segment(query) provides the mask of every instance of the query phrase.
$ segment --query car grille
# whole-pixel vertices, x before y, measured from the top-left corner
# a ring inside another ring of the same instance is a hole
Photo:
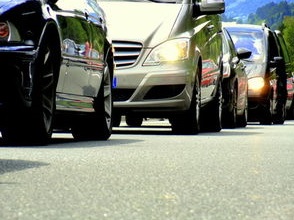
[[[126,101],[131,97],[135,90],[136,89],[113,89],[113,101]]]
[[[144,100],[153,99],[164,99],[173,97],[178,95],[184,90],[185,86],[186,85],[167,85],[163,86],[155,86],[148,91],[144,98]]]
[[[137,60],[139,56],[142,49],[142,43],[123,41],[114,41],[112,42],[114,49],[114,60],[116,67],[117,68],[130,66],[134,64]]]

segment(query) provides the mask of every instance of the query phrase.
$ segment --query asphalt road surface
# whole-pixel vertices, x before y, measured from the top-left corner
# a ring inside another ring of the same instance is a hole
[[[224,129],[219,133],[203,133],[194,136],[172,135],[166,121],[150,120],[144,122],[144,126],[139,129],[122,127],[114,129],[114,133],[108,141],[75,142],[70,134],[55,133],[49,146],[21,146],[7,147],[0,143],[0,219],[34,220],[83,219],[105,220],[206,220],[294,220],[294,121],[288,121],[283,125],[264,126],[253,124],[241,129]]]

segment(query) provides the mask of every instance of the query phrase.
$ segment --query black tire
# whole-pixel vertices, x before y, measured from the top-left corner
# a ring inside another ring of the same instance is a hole
[[[46,34],[40,45],[37,57],[35,62],[31,67],[33,84],[31,100],[27,101],[16,111],[9,112],[9,117],[12,119],[2,131],[2,137],[7,143],[18,144],[26,144],[47,145],[52,135],[56,98],[57,75],[59,70],[59,65],[56,65],[58,59],[56,58],[57,52],[56,47],[52,41],[48,39],[49,34]]]
[[[192,96],[191,104],[189,109],[183,113],[170,118],[171,128],[172,126],[172,132],[175,134],[182,134],[189,135],[198,134],[200,130],[200,114],[201,96],[200,83],[199,76],[200,68],[198,68],[198,70]]]
[[[72,130],[72,134],[75,140],[108,140],[112,133],[112,117],[113,111],[112,88],[112,73],[109,68],[110,64],[105,66],[103,81],[101,86],[97,97],[94,104],[95,111],[94,115],[82,117],[73,125]]]
[[[230,101],[228,109],[223,110],[222,115],[222,127],[225,128],[235,128],[237,124],[237,98],[238,100],[237,94],[237,90],[236,85],[233,90],[233,93],[231,98]]]
[[[273,109],[272,104],[273,106],[273,101],[271,97],[267,102],[264,108],[260,117],[261,117],[260,120],[260,124],[263,125],[272,125],[273,120],[273,116],[272,113]]]
[[[237,127],[239,127],[243,128],[247,126],[248,116],[248,96],[246,96],[245,106],[242,114],[237,116]]]
[[[273,124],[284,124],[286,117],[286,109],[285,104],[279,103],[278,103],[276,108],[275,113],[273,116]]]
[[[127,115],[126,116],[126,124],[131,127],[140,127],[142,125],[143,121],[143,117],[136,116],[134,115],[129,114]]]
[[[210,103],[204,108],[201,109],[201,131],[206,132],[217,132],[221,131],[222,127],[222,121],[221,123],[222,113],[222,89],[221,80],[219,80],[216,93],[214,100]]]
[[[276,89],[276,97],[273,103],[273,124],[284,124],[284,122],[286,118],[286,110],[287,90],[287,82],[285,68],[284,63],[279,67],[281,68],[280,71],[282,72],[278,72],[277,82]]]
[[[113,118],[112,119],[113,123],[113,127],[119,127],[121,123],[121,115],[117,113],[113,113]]]
[[[294,96],[290,107],[287,112],[286,119],[291,120],[293,120],[294,118]]]

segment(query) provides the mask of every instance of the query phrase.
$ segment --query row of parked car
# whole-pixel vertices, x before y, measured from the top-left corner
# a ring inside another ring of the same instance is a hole
[[[293,118],[293,74],[290,60],[287,48],[282,35],[280,31],[276,31],[272,30],[264,24],[263,25],[229,24],[223,24],[223,32],[226,37],[225,42],[233,45],[238,54],[245,51],[250,51],[251,54],[248,58],[243,56],[240,69],[242,69],[247,78],[248,86],[247,90],[241,90],[248,93],[248,121],[256,121],[266,125],[275,124],[283,124],[286,118]],[[238,82],[237,91],[240,91],[240,86],[244,84],[237,77],[235,82]],[[231,61],[231,66],[238,65],[239,60]],[[226,57],[225,46],[224,48],[224,60]],[[240,95],[236,92],[240,99]],[[225,71],[224,74],[224,82],[225,78]],[[224,119],[225,123],[228,120]],[[228,54],[233,54],[232,52]]]
[[[291,100],[289,115],[293,114],[293,95],[287,99],[286,85],[287,81],[286,73],[292,75],[288,67],[288,56],[280,33],[272,31],[265,26],[237,29],[241,26],[222,25],[220,14],[225,10],[224,0],[160,0],[152,1],[106,0],[19,0],[17,1],[0,1],[0,63],[1,67],[0,94],[0,129],[3,140],[10,144],[48,144],[54,129],[60,129],[70,131],[76,140],[107,140],[111,135],[113,126],[119,126],[123,114],[129,126],[140,126],[144,118],[166,118],[170,121],[173,134],[196,134],[201,131],[219,132],[223,127],[245,127],[248,120],[257,120],[264,124],[283,123],[286,115],[287,100]],[[238,42],[244,38],[253,40],[252,44]],[[288,77],[288,82],[293,82],[293,78]]]
[[[201,130],[206,131],[218,131],[222,128],[246,127],[248,121],[257,121],[263,124],[283,124],[287,115],[293,118],[293,93],[288,86],[293,85],[293,77],[286,45],[280,32],[272,30],[264,25],[257,25],[221,24],[217,13],[221,13],[224,8],[220,1],[208,10],[190,1],[182,1],[179,5],[172,1],[167,1],[153,4],[118,0],[120,1],[101,1],[107,16],[114,47],[114,58],[116,65],[113,87],[114,101],[114,125],[119,126],[122,114],[126,116],[126,121],[129,126],[141,126],[144,117],[153,117],[168,118],[171,124],[173,132],[187,134],[196,133]],[[179,52],[179,42],[186,47],[182,48],[180,54],[188,54],[184,57],[170,57],[173,51]],[[131,24],[125,28],[121,23]],[[137,31],[137,35],[133,35],[133,28]],[[132,10],[131,16],[127,13]],[[163,10],[166,15],[162,15]]]

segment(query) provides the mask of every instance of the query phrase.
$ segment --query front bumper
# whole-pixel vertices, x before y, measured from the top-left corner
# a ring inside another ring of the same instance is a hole
[[[26,105],[31,98],[32,78],[32,63],[35,61],[37,53],[33,46],[0,46],[0,64],[1,68],[0,75],[0,107],[11,106]]]
[[[124,114],[128,112],[152,113],[156,113],[160,114],[164,112],[169,113],[167,112],[183,111],[189,108],[194,84],[192,68],[190,69],[184,68],[187,66],[183,64],[181,65],[172,65],[165,67],[158,66],[123,69],[118,70],[115,72],[113,89],[114,105],[115,110]]]

